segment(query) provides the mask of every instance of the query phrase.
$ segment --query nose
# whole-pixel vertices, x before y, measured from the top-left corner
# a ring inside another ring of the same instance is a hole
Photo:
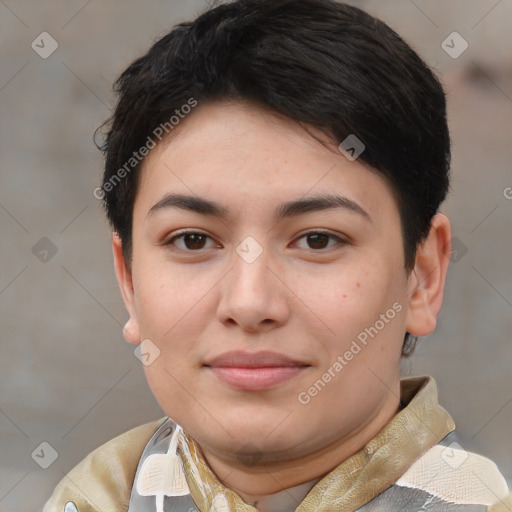
[[[249,258],[245,258],[243,252],[234,254],[233,266],[221,283],[221,296],[217,311],[218,320],[227,325],[236,325],[245,331],[254,333],[269,331],[285,324],[290,314],[289,302],[290,294],[286,286],[283,282],[283,277],[274,258],[270,254],[270,249],[262,247],[262,253],[253,261]]]

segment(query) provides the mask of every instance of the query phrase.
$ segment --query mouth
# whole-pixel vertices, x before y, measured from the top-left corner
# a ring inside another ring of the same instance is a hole
[[[288,381],[306,370],[311,365],[278,353],[266,351],[253,353],[238,351],[232,351],[220,355],[208,361],[203,366],[212,372],[219,380],[228,385],[235,388],[248,391],[259,391],[274,388]]]

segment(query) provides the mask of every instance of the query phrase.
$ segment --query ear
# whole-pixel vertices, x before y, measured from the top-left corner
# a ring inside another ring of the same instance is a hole
[[[449,220],[443,213],[438,213],[433,217],[429,234],[417,251],[414,270],[410,274],[408,282],[408,309],[406,323],[407,332],[417,336],[425,336],[432,333],[436,327],[438,315],[442,305],[445,282],[452,247],[451,242],[451,229]]]
[[[139,324],[137,318],[134,300],[134,290],[131,271],[125,260],[122,249],[122,241],[115,231],[112,236],[112,243],[114,259],[115,272],[125,306],[130,317],[123,329],[123,335],[126,341],[137,346],[141,343],[141,337]]]

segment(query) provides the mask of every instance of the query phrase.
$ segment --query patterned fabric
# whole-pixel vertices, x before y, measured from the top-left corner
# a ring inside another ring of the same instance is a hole
[[[295,512],[380,512],[400,510],[406,512],[430,511],[497,512],[512,511],[512,503],[506,482],[494,463],[485,457],[465,451],[457,441],[453,421],[447,412],[438,404],[436,383],[429,376],[401,380],[401,399],[405,407],[363,448],[316,483],[300,504],[295,508]],[[102,480],[84,471],[94,471],[94,466],[107,461],[102,454],[120,448],[123,436],[102,447],[69,474],[69,481],[60,484],[42,512],[68,512],[64,505],[71,500],[79,512],[147,512],[257,512],[256,508],[246,504],[238,494],[223,485],[209,467],[195,441],[169,418],[144,428],[144,435],[152,428],[151,434],[145,437],[145,447],[138,438],[133,449],[139,449],[136,462],[127,473],[132,475],[131,481],[121,477],[116,489],[111,487],[119,475]],[[118,502],[104,497],[115,495],[117,490]],[[135,440],[135,431],[125,434]],[[124,453],[121,449],[117,459],[122,460]],[[108,463],[119,467],[115,458]]]
[[[360,509],[361,512],[373,512],[396,509],[401,511],[464,512],[481,512],[503,510],[512,510],[507,484],[492,461],[479,455],[465,451],[457,441],[457,434],[453,431],[416,461],[396,483]],[[497,503],[499,508],[490,508]]]

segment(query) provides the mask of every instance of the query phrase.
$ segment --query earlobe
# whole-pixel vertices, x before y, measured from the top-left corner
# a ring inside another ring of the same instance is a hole
[[[112,236],[112,242],[115,271],[117,279],[125,306],[130,317],[123,329],[123,335],[126,341],[132,344],[137,345],[141,343],[140,327],[138,323],[135,305],[134,294],[134,290],[131,272],[124,258],[122,247],[122,241],[115,231]]]
[[[131,316],[123,328],[123,336],[127,342],[138,346],[141,342],[140,330],[139,329],[138,324]]]
[[[429,234],[417,251],[414,269],[409,278],[408,306],[406,329],[412,334],[418,336],[425,336],[432,333],[436,327],[438,315],[442,305],[445,282],[451,250],[451,230],[448,218],[443,213],[438,213],[433,217]]]

